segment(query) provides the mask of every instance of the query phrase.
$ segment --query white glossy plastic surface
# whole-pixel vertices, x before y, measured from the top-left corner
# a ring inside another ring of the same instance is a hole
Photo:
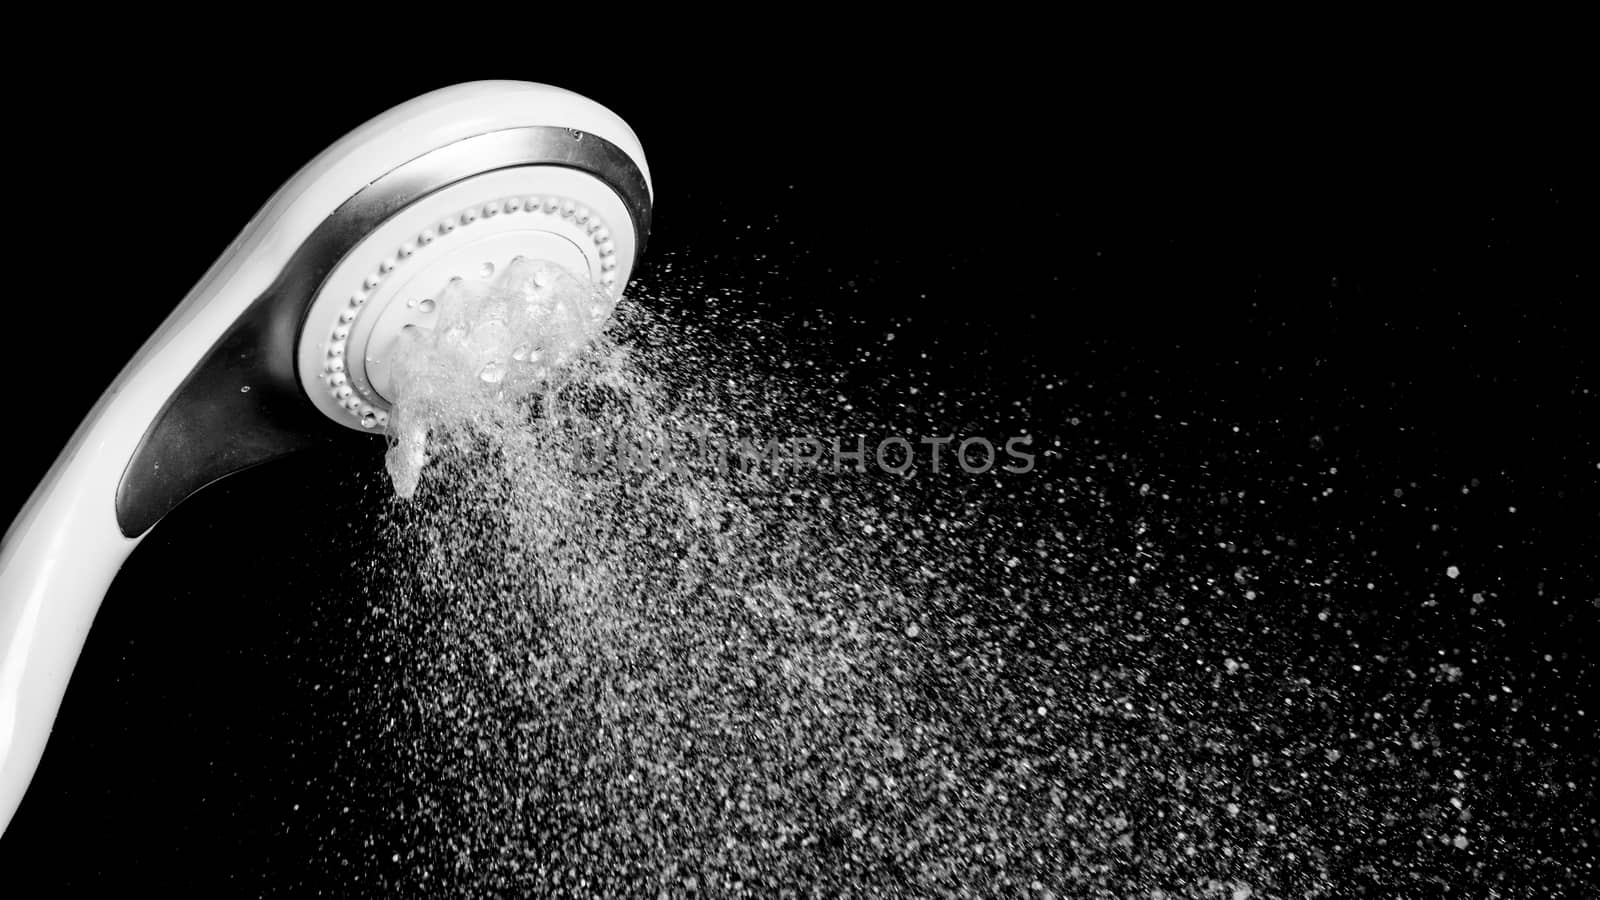
[[[452,87],[417,98],[368,122],[315,159],[278,191],[137,354],[98,401],[0,542],[0,832],[8,825],[43,753],[59,704],[96,611],[114,575],[139,541],[121,535],[114,508],[117,483],[147,427],[189,372],[252,301],[268,287],[296,249],[331,212],[366,185],[396,167],[431,150],[485,132],[530,125],[561,125],[599,135],[627,152],[649,179],[639,142],[622,120],[594,102],[557,88],[518,82],[481,82]]]

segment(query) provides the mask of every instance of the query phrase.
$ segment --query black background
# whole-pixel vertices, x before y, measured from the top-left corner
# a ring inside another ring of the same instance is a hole
[[[1060,413],[1094,412],[1101,439],[1146,450],[1165,478],[1254,487],[1338,465],[1336,500],[1263,512],[1308,538],[1339,536],[1407,571],[1438,573],[1440,557],[1469,561],[1475,577],[1509,596],[1566,600],[1509,604],[1511,642],[1521,651],[1577,654],[1595,633],[1600,411],[1592,319],[1592,191],[1578,169],[1577,109],[1566,104],[1564,72],[1523,70],[1515,81],[1469,60],[1380,72],[1358,54],[1336,54],[1290,70],[1283,62],[1063,62],[1035,52],[1001,61],[956,50],[889,64],[876,47],[819,48],[795,61],[632,51],[608,65],[467,54],[388,62],[332,57],[266,67],[241,57],[166,69],[150,53],[98,59],[90,87],[18,98],[10,134],[21,194],[12,212],[8,453],[0,509],[15,512],[105,385],[273,190],[306,160],[365,119],[432,87],[489,76],[551,82],[597,98],[631,122],[649,154],[658,198],[645,278],[662,259],[695,265],[709,283],[778,271],[755,304],[833,310],[842,357],[895,325],[889,363],[957,342],[979,347],[981,362],[954,361],[931,376],[959,386],[981,376],[998,398],[1025,393],[1042,370],[1069,384]],[[285,827],[298,786],[337,757],[343,742],[316,731],[317,641],[337,642],[342,620],[314,603],[362,546],[341,511],[370,499],[382,446],[359,442],[251,471],[200,494],[158,527],[119,576],[89,640],[42,767],[0,851],[5,875],[84,886],[180,884],[214,896],[317,885],[295,868],[313,838]],[[1216,438],[1158,432],[1156,414],[1246,434],[1250,451],[1196,463]],[[1426,589],[1420,573],[1391,595]]]

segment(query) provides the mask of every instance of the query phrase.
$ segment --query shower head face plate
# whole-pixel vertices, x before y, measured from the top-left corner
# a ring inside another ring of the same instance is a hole
[[[532,165],[502,169],[470,177],[421,196],[393,214],[351,248],[324,280],[302,326],[297,360],[300,379],[310,400],[332,420],[355,430],[383,430],[394,401],[390,349],[406,327],[432,328],[438,316],[438,296],[451,281],[489,279],[519,258],[551,261],[613,294],[621,294],[635,258],[636,238],[627,206],[608,185],[586,172],[557,165]]]

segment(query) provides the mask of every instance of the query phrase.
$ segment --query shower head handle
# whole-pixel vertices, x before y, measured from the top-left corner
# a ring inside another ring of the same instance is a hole
[[[0,541],[0,833],[7,827],[44,750],[59,704],[99,604],[122,563],[161,516],[206,483],[305,446],[333,440],[360,426],[339,417],[383,401],[369,390],[359,408],[329,388],[333,363],[314,369],[344,350],[338,324],[355,318],[355,301],[333,295],[345,270],[381,250],[387,234],[414,217],[475,192],[556,183],[609,211],[606,237],[571,252],[621,291],[649,232],[650,178],[637,137],[620,117],[581,96],[550,86],[519,82],[477,82],[435,91],[392,109],[352,132],[308,164],[275,194],[138,352],[95,404]],[[570,214],[496,233],[500,244],[574,245]],[[436,276],[448,240],[433,258],[412,263],[412,269]],[[369,304],[358,312],[376,317],[384,311]]]

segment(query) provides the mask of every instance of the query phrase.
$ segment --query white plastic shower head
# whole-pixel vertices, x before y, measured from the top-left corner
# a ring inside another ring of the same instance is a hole
[[[559,88],[520,82],[479,82],[447,88],[410,101],[370,121],[319,156],[281,188],[124,369],[89,414],[0,542],[0,833],[8,824],[37,766],[75,662],[104,593],[129,553],[163,515],[203,485],[255,464],[356,431],[381,431],[391,403],[386,349],[406,324],[427,327],[432,298],[451,279],[481,277],[519,257],[551,260],[620,294],[649,235],[652,191],[642,148],[628,125],[600,105]]]

